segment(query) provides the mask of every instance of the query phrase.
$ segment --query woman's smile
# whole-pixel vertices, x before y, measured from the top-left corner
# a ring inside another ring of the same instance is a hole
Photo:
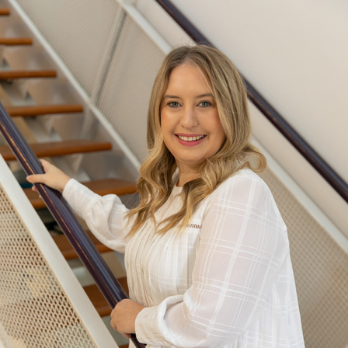
[[[195,146],[199,144],[207,136],[205,135],[186,134],[176,134],[180,143],[181,144],[185,146]]]

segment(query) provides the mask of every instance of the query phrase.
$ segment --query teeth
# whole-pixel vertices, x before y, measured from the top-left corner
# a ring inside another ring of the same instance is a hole
[[[202,136],[190,137],[178,136],[181,140],[188,141],[196,141],[201,139],[205,136],[203,134]]]

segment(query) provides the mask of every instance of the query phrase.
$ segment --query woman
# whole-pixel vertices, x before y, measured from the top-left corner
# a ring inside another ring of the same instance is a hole
[[[265,160],[262,154],[249,143],[250,126],[245,89],[241,78],[230,60],[219,51],[205,46],[175,48],[165,59],[159,71],[153,87],[148,114],[148,138],[149,156],[140,169],[138,185],[141,201],[137,208],[128,211],[114,195],[99,197],[46,162],[42,162],[46,174],[28,177],[31,183],[42,182],[59,190],[78,214],[84,218],[97,238],[112,249],[124,252],[131,300],[121,301],[112,312],[112,326],[126,336],[135,332],[139,341],[155,347],[304,347],[299,310],[289,251],[289,246],[286,228],[267,185],[254,173],[265,168]]]

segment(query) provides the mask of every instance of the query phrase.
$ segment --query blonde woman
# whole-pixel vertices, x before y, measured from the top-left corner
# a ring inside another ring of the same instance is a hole
[[[266,164],[264,156],[249,142],[250,126],[245,89],[241,78],[230,60],[219,51],[205,46],[176,48],[166,57],[155,80],[149,107],[147,136],[149,155],[140,170],[138,189],[141,199],[139,206],[129,212],[116,195],[98,196],[48,163],[42,162],[46,174],[28,177],[31,183],[41,182],[59,190],[79,215],[84,218],[97,238],[112,249],[124,253],[131,300],[122,300],[111,313],[112,326],[126,336],[135,332],[138,339],[149,347],[278,347],[304,347],[299,310],[289,250],[287,231],[269,188],[255,173],[263,170]]]

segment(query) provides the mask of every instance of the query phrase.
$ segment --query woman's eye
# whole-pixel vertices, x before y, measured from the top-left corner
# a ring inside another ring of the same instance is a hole
[[[174,102],[170,102],[167,104],[169,107],[176,108],[180,106],[181,105],[177,102],[173,101]]]
[[[203,101],[198,104],[198,105],[203,107],[207,107],[212,105],[211,102],[207,101]]]

